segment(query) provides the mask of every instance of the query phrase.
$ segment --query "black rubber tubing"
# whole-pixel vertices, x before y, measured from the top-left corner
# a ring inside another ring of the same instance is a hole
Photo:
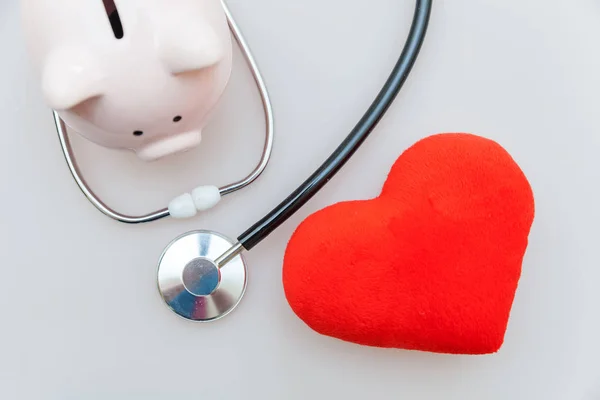
[[[304,205],[326,184],[331,180],[359,148],[376,126],[392,104],[409,75],[415,63],[425,38],[432,7],[432,0],[417,0],[411,29],[400,57],[387,81],[370,107],[352,131],[325,162],[300,186],[282,202],[268,214],[238,237],[238,241],[246,250],[250,250],[258,244],[282,224]]]

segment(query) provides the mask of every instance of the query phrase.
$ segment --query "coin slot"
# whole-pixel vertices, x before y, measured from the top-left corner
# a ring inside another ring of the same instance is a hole
[[[113,33],[116,39],[122,39],[124,36],[124,30],[122,22],[116,5],[114,0],[103,0],[104,5],[111,27],[112,27]]]

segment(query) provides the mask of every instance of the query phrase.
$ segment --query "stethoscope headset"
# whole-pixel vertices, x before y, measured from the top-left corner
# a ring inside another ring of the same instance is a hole
[[[194,321],[214,321],[230,313],[240,302],[245,292],[247,267],[242,253],[253,249],[311,199],[347,162],[371,133],[390,107],[405,82],[415,63],[425,38],[432,7],[432,0],[416,0],[416,6],[409,34],[401,54],[390,75],[374,101],[350,133],[323,164],[291,194],[270,212],[245,231],[234,241],[219,233],[206,230],[197,230],[182,234],[167,245],[159,259],[157,278],[158,290],[169,308],[183,318]],[[252,184],[262,173],[269,162],[273,146],[273,112],[267,89],[249,47],[224,1],[224,8],[231,32],[239,45],[256,81],[265,111],[266,137],[261,158],[254,170],[244,179],[217,189],[216,196],[225,196]],[[83,178],[76,162],[66,131],[66,127],[58,113],[53,113],[61,146],[68,166],[78,186],[90,202],[105,215],[122,223],[135,224],[152,222],[169,216],[178,218],[193,216],[194,212],[179,212],[179,203],[188,195],[175,199],[167,208],[142,216],[129,216],[116,212],[100,200]]]

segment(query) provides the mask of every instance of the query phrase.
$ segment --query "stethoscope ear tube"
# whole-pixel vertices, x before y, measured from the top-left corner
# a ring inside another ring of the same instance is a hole
[[[295,191],[263,218],[239,236],[237,247],[238,253],[240,248],[251,250],[310,200],[324,185],[329,182],[359,148],[376,126],[393,102],[409,75],[415,63],[425,38],[432,8],[432,0],[417,0],[416,7],[409,35],[400,57],[384,86],[370,107],[352,131],[327,160],[304,182]]]

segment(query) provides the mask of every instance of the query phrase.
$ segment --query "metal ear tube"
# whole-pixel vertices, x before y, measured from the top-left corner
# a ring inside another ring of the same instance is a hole
[[[113,209],[102,201],[94,192],[83,177],[77,163],[69,138],[66,125],[57,111],[53,111],[54,119],[61,147],[68,167],[75,181],[82,192],[91,203],[103,214],[117,221],[130,224],[136,224],[152,222],[170,216],[182,218],[195,216],[197,208],[189,194],[182,195],[174,199],[169,206],[145,215],[133,216],[123,214]],[[258,164],[247,176],[240,180],[218,188],[209,186],[196,188],[203,193],[217,192],[214,204],[218,203],[220,198],[242,189],[253,183],[265,170],[272,154],[274,139],[274,120],[273,109],[269,94],[260,70],[242,33],[225,2],[222,3],[229,26],[233,36],[237,42],[256,83],[261,99],[264,111],[265,129],[265,139],[263,149]],[[183,210],[177,213],[173,210]]]

